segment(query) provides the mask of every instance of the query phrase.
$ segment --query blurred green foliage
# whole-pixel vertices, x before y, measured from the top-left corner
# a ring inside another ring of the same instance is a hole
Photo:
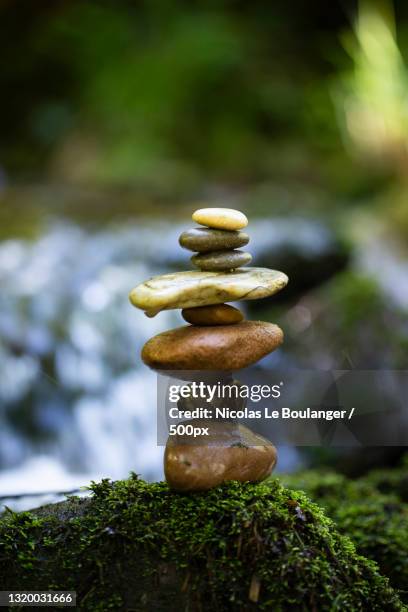
[[[374,2],[361,0],[358,15],[354,25],[354,33],[348,32],[344,37],[344,45],[353,61],[353,69],[345,74],[341,88],[336,93],[337,102],[344,119],[343,128],[348,144],[356,150],[359,155],[382,168],[406,176],[407,172],[408,110],[406,102],[408,91],[408,70],[398,45],[395,20],[391,3],[385,0]]]
[[[0,71],[3,95],[0,100],[0,177],[11,183],[33,181],[99,188],[130,188],[146,195],[176,202],[184,197],[207,195],[214,184],[255,196],[246,198],[250,205],[263,193],[260,209],[269,211],[270,193],[278,186],[291,195],[298,209],[337,207],[363,199],[371,203],[374,195],[385,194],[382,209],[391,210],[395,228],[408,228],[406,143],[408,121],[405,105],[408,83],[404,54],[408,48],[408,6],[396,1],[394,20],[391,1],[377,0],[368,3],[349,0],[329,4],[320,0],[315,3],[256,0],[250,3],[239,0],[172,0],[116,0],[45,0],[39,4],[24,0],[0,1]]]
[[[131,2],[123,0],[116,2],[45,2],[34,7],[28,2],[6,2],[1,11],[0,27],[3,49],[1,65],[4,88],[9,93],[0,104],[2,128],[1,160],[7,172],[17,177],[35,175],[48,167],[64,179],[112,184],[165,184],[170,190],[195,184],[203,175],[216,179],[242,181],[268,175],[284,167],[289,174],[311,172],[304,158],[329,148],[334,152],[340,143],[325,77],[342,48],[335,34],[328,40],[329,33],[345,21],[345,13],[320,6],[313,10],[296,1],[290,9],[284,2],[270,3],[258,0],[251,4],[240,2]],[[16,39],[16,28],[23,34]]]
[[[296,306],[295,311],[287,310],[287,306],[273,306],[261,311],[259,316],[268,320],[278,320],[285,330],[285,350],[306,367],[318,367],[322,362],[330,369],[359,369],[404,369],[406,365],[408,334],[406,310],[396,306],[389,298],[373,275],[368,276],[352,270],[347,270],[333,276],[330,280],[302,298]],[[299,308],[309,323],[299,328],[296,320]]]

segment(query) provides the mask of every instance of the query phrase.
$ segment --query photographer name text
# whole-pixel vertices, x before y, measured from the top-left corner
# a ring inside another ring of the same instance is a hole
[[[260,409],[251,409],[245,408],[241,410],[236,410],[228,408],[196,408],[192,410],[181,410],[176,407],[169,408],[169,418],[181,420],[200,419],[241,419],[245,420],[260,419],[289,419],[328,420],[326,421],[351,419],[355,411],[354,407],[349,410],[337,410],[313,409],[309,407],[299,410],[284,407],[277,409],[271,409],[267,407]]]

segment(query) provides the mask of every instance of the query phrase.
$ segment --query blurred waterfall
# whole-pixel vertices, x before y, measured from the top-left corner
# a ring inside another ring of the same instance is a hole
[[[155,319],[146,319],[144,313],[131,307],[126,296],[132,287],[153,275],[176,269],[190,269],[189,254],[178,246],[178,235],[189,225],[148,221],[91,233],[70,223],[60,222],[50,226],[35,241],[9,240],[0,245],[0,496],[13,493],[71,489],[100,477],[125,478],[131,469],[149,480],[162,478],[162,448],[156,446],[156,381],[154,373],[141,364],[139,353],[145,341],[156,333],[182,324],[179,311],[162,312]],[[255,221],[250,227],[256,258],[267,258],[263,263],[273,265],[275,256],[288,251],[288,258],[294,250],[316,258],[332,248],[330,236],[322,225],[300,220],[276,222]],[[296,462],[296,452],[288,449],[282,452],[280,464],[286,469]]]

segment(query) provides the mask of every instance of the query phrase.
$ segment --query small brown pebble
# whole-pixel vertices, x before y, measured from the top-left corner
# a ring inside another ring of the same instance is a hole
[[[232,306],[225,304],[218,304],[216,305],[206,306],[183,309],[181,313],[185,321],[194,325],[204,326],[223,325],[228,325],[240,323],[244,318],[243,313],[238,309]]]

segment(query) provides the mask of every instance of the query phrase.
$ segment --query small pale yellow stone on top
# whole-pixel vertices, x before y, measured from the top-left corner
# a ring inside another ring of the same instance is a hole
[[[192,216],[193,221],[199,224],[212,228],[226,230],[240,230],[248,225],[248,219],[243,213],[237,210],[228,208],[203,208],[195,211]]]

